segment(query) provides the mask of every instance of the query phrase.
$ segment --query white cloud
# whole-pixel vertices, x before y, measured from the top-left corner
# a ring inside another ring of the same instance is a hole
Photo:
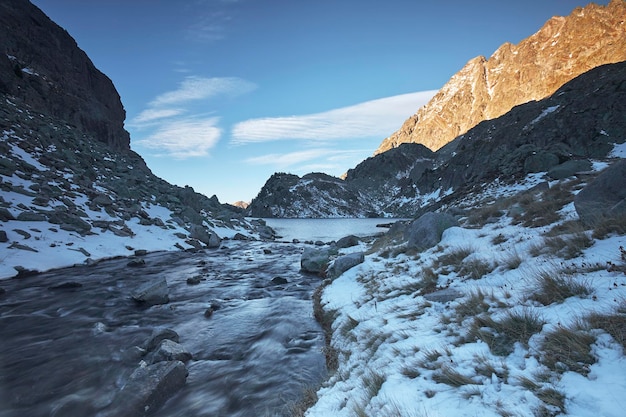
[[[155,133],[137,142],[139,144],[147,148],[158,150],[162,150],[164,154],[182,159],[190,157],[204,156],[208,154],[210,149],[214,147],[220,139],[221,133],[221,129],[216,126],[219,118],[210,118],[198,120],[189,119],[185,120],[178,120],[163,124]]]
[[[321,140],[338,139],[362,137],[386,137],[395,131],[404,121],[432,98],[437,91],[433,90],[400,95],[369,101],[351,106],[314,114],[295,116],[251,119],[237,124],[233,128],[231,141],[235,144],[246,144],[288,139]]]
[[[173,108],[169,109],[157,109],[151,108],[143,111],[137,116],[132,120],[131,124],[140,126],[147,123],[151,123],[165,118],[169,118],[174,116],[178,116],[186,112],[182,109],[177,109]]]
[[[273,165],[279,167],[287,167],[307,161],[319,158],[328,155],[330,151],[329,149],[313,149],[309,150],[299,151],[282,154],[274,153],[246,159],[245,162],[256,165]]]
[[[184,103],[190,101],[206,99],[219,95],[226,95],[235,96],[247,93],[255,89],[256,85],[248,81],[235,77],[216,77],[210,78],[194,76],[187,76],[180,84],[177,90],[172,91],[161,94],[150,103],[150,107],[156,108],[176,104]]]

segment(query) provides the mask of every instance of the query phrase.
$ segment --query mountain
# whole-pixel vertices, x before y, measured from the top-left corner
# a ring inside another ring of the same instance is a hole
[[[503,115],[517,105],[544,98],[552,94],[565,83],[588,70],[603,64],[626,61],[626,0],[612,0],[606,7],[592,3],[583,8],[577,8],[568,17],[552,17],[539,31],[515,45],[506,43],[496,50],[489,59],[480,56],[471,60],[445,84],[438,93],[403,124],[401,128],[383,141],[375,153],[379,154],[403,143],[420,143],[433,150],[437,150],[482,121],[496,118]]]
[[[609,158],[615,145],[626,141],[626,61],[619,63],[599,66],[571,80],[549,97],[517,106],[504,115],[492,120],[482,122],[434,153],[421,144],[406,143],[365,160],[347,173],[345,180],[321,175],[299,177],[287,174],[273,176],[250,205],[248,213],[255,216],[278,217],[363,217],[370,215],[397,217],[413,217],[421,211],[434,208],[452,199],[459,198],[476,188],[492,183],[513,183],[535,173],[547,173],[547,178],[562,178],[591,168],[593,162]],[[330,187],[332,183],[333,195],[310,191]]]
[[[223,237],[256,238],[263,225],[255,226],[246,221],[240,208],[220,203],[215,196],[210,198],[195,192],[192,188],[175,186],[155,176],[140,156],[130,150],[129,134],[123,129],[125,113],[118,94],[110,79],[98,70],[67,32],[54,23],[41,11],[26,0],[3,0],[0,4],[0,46],[4,49],[0,55],[0,260],[0,278],[22,273],[87,262],[112,256],[129,255],[148,250],[197,250],[218,246]]]
[[[117,150],[130,150],[130,136],[124,129],[125,112],[118,94],[110,79],[98,70],[69,34],[53,22],[39,9],[26,0],[7,0],[0,3],[0,51],[0,92],[14,97],[30,107],[34,111],[43,113],[67,122]]]

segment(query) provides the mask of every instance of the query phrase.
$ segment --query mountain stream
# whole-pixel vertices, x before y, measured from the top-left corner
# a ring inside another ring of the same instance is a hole
[[[225,241],[220,249],[195,253],[174,252],[146,254],[145,266],[128,267],[128,259],[107,260],[91,266],[79,266],[1,282],[0,307],[0,417],[78,416],[125,415],[124,406],[116,401],[116,395],[142,360],[139,349],[157,329],[173,329],[179,336],[179,343],[193,355],[186,365],[189,373],[185,385],[152,415],[157,417],[186,416],[287,416],[290,402],[298,401],[307,387],[316,386],[325,378],[322,331],[313,318],[311,296],[320,278],[300,273],[301,247],[293,244]],[[165,277],[169,290],[170,303],[144,308],[134,302],[129,295],[142,283]],[[203,278],[198,285],[189,285],[186,279],[199,276]],[[208,318],[205,313],[212,305],[214,311]]]

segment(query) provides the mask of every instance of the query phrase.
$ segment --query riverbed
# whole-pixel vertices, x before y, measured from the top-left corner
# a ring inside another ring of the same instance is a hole
[[[138,350],[155,330],[169,328],[179,333],[181,343],[193,356],[186,364],[189,373],[185,386],[152,415],[159,417],[240,416],[288,416],[290,404],[298,400],[307,388],[318,385],[325,377],[322,331],[313,318],[311,295],[320,282],[318,277],[301,273],[299,263],[303,245],[281,243],[224,241],[221,248],[194,253],[180,252],[151,253],[142,258],[146,265],[130,268],[128,259],[107,260],[96,264],[52,271],[34,276],[3,281],[0,300],[0,417],[37,416],[91,416],[123,409],[124,405],[116,402],[116,395],[143,359]],[[145,308],[134,302],[129,295],[143,283],[165,277],[169,290],[170,303]],[[198,285],[188,285],[187,278],[202,277]],[[214,311],[208,318],[205,314],[209,307]]]

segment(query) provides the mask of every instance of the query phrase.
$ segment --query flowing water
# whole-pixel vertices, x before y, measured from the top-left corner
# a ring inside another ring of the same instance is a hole
[[[312,317],[311,293],[319,284],[319,278],[299,273],[302,247],[294,244],[226,241],[219,250],[194,253],[155,253],[145,256],[145,267],[129,268],[126,259],[108,260],[89,267],[83,266],[54,271],[34,276],[0,282],[6,292],[0,295],[0,417],[77,416],[86,417],[124,407],[116,403],[115,396],[141,359],[136,347],[143,345],[155,329],[171,328],[180,335],[180,342],[194,357],[186,364],[189,372],[186,384],[154,416],[251,416],[288,415],[287,404],[298,399],[307,386],[314,386],[325,378],[322,331]],[[170,304],[141,308],[128,295],[143,283],[163,277],[167,280]],[[83,286],[54,289],[49,287],[68,282],[79,282]],[[205,278],[197,285],[187,285],[187,279],[199,275]],[[204,314],[211,304],[217,308],[208,319]],[[284,278],[288,283],[276,284],[276,277]]]

